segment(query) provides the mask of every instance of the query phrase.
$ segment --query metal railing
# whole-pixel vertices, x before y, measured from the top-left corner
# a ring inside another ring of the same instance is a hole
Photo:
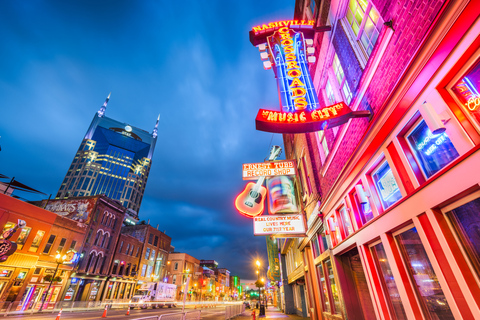
[[[201,310],[198,310],[194,311],[184,312],[164,314],[139,318],[133,319],[134,320],[200,320],[201,318]]]
[[[245,311],[245,305],[243,304],[236,304],[232,305],[226,306],[225,313],[225,319],[230,319],[241,314]]]

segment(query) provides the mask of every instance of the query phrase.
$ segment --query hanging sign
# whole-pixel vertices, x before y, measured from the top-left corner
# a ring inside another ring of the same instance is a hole
[[[255,45],[267,42],[267,47],[260,48],[269,52],[262,52],[262,59],[268,59],[266,68],[272,68],[276,76],[281,112],[261,109],[256,118],[256,130],[277,133],[303,133],[323,130],[325,126],[332,127],[346,123],[351,118],[370,117],[370,111],[359,111],[353,112],[345,103],[341,102],[331,106],[321,107],[310,74],[308,63],[316,60],[312,55],[315,48],[307,46],[314,42],[310,40],[308,45],[305,38],[312,39],[315,32],[331,30],[327,28],[322,29],[314,28],[313,21],[301,21],[294,20],[269,23],[270,24],[254,27],[250,34],[250,41]]]
[[[331,127],[338,126],[345,123],[351,118],[366,117],[370,116],[370,111],[352,111],[343,101],[334,105],[311,111],[282,112],[260,109],[256,118],[256,129],[262,131],[277,133],[300,133],[313,132],[322,130],[326,127]]]
[[[254,235],[258,236],[273,235],[277,237],[302,237],[306,236],[306,231],[304,219],[302,214],[276,214],[278,215],[273,215],[254,217]]]
[[[262,176],[270,177],[275,176],[292,175],[296,174],[296,160],[284,160],[282,161],[276,161],[259,163],[255,163],[243,164],[243,180],[255,180]]]

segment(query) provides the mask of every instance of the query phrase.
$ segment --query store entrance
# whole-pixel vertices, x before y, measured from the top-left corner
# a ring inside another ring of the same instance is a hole
[[[363,320],[374,319],[376,318],[364,271],[362,265],[357,247],[340,256],[338,260],[340,268],[339,275],[343,298],[345,304],[345,308],[349,319],[356,320]]]

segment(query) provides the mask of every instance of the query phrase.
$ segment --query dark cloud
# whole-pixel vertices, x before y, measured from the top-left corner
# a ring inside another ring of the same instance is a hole
[[[259,256],[266,262],[265,239],[253,237],[252,221],[234,212],[233,201],[245,184],[241,179],[241,163],[261,161],[267,156],[269,145],[282,143],[281,136],[254,131],[254,119],[258,108],[279,106],[273,72],[263,70],[258,51],[248,42],[248,31],[253,25],[274,20],[292,18],[294,1],[274,1],[255,1],[76,1],[33,1],[21,2],[12,0],[0,2],[0,35],[3,44],[0,53],[0,143],[2,148],[0,159],[1,172],[46,193],[55,195],[92,118],[111,90],[112,95],[107,111],[107,116],[151,131],[160,112],[161,118],[153,164],[141,210],[140,216],[171,236],[177,251],[185,252],[199,259],[213,259],[243,278],[254,278],[253,261]],[[36,201],[35,196],[21,195]]]

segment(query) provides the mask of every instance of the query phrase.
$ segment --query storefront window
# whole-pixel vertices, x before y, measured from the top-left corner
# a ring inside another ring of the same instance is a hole
[[[382,204],[383,208],[386,209],[399,200],[402,196],[399,188],[392,171],[387,161],[386,160],[372,176],[373,179]]]
[[[321,253],[319,245],[318,235],[315,235],[312,239],[311,244],[312,242],[312,249],[314,258],[318,257],[320,254]]]
[[[454,318],[439,282],[430,262],[422,243],[415,227],[396,236],[399,245],[404,259],[413,282],[416,284],[417,293],[421,301],[424,312],[428,314],[430,319],[448,320]]]
[[[357,192],[355,191],[353,195],[359,212],[362,223],[363,224],[365,224],[372,219],[373,219],[373,212],[368,199],[367,198],[367,202],[362,202]]]
[[[31,228],[29,227],[26,227],[22,228],[20,233],[16,241],[17,245],[17,249],[20,250],[22,249],[26,241],[31,230]]]
[[[28,251],[31,252],[37,252],[41,242],[44,236],[45,232],[45,231],[38,230],[32,243]]]
[[[341,314],[341,309],[339,295],[336,284],[332,266],[330,260],[326,260],[325,263],[326,271],[327,269],[328,280],[330,284],[331,292],[333,300],[334,308],[334,314]]]
[[[464,248],[473,264],[478,275],[480,275],[480,198],[478,198],[461,206],[447,213],[455,228]]]
[[[427,178],[431,176],[447,165],[449,163],[459,156],[458,153],[446,132],[435,135],[430,131],[424,120],[422,120],[414,130],[408,135],[407,139],[415,156]]]
[[[395,315],[398,320],[407,319],[403,305],[392,273],[384,249],[383,245],[384,244],[380,243],[372,247],[372,252],[376,262],[377,268],[382,276],[382,284],[386,293],[389,298],[389,302],[390,308]]]
[[[465,110],[477,120],[477,122],[480,122],[480,59],[454,86],[452,89],[455,94],[462,104]]]
[[[347,237],[353,233],[354,231],[350,216],[348,211],[346,207],[344,205],[339,211],[343,224],[344,227],[344,231]]]
[[[330,235],[331,241],[333,246],[335,246],[342,241],[342,240],[339,227],[336,219],[335,215],[331,215],[328,219],[328,222],[330,230]]]
[[[322,298],[324,305],[323,311],[331,313],[331,310],[329,298],[328,286],[324,275],[323,268],[322,264],[321,264],[317,266],[318,273],[320,281]]]

